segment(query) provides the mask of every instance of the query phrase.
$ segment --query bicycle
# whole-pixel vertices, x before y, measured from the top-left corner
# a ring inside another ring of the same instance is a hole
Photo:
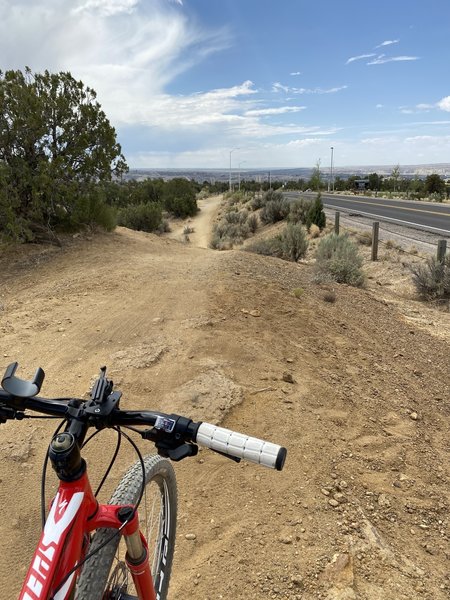
[[[175,473],[171,463],[197,454],[199,444],[238,462],[243,459],[280,470],[284,467],[287,450],[280,446],[204,422],[195,422],[183,416],[152,411],[121,410],[120,403],[122,394],[106,376],[106,367],[102,367],[87,400],[76,398],[48,398],[38,397],[45,375],[40,367],[31,381],[21,379],[14,375],[19,365],[16,361],[8,366],[1,382],[0,399],[0,424],[13,419],[39,418],[26,412],[33,411],[62,421],[52,437],[44,463],[41,488],[41,509],[43,529],[18,600],[163,600],[167,597],[175,542],[177,498]],[[85,460],[81,456],[82,449],[98,433],[107,427],[117,431],[117,445],[110,463],[95,493],[91,489]],[[107,478],[118,454],[122,438],[130,442],[139,457],[136,464],[127,471],[107,504],[99,504],[96,497]],[[49,460],[59,480],[58,489],[46,516],[45,499],[45,483],[47,467]],[[124,429],[130,430],[155,444],[157,454],[143,457],[137,445]],[[138,508],[145,502],[144,527],[140,522]],[[97,430],[90,436],[86,437],[90,428]]]

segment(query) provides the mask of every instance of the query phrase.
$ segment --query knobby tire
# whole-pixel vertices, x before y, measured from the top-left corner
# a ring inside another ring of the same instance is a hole
[[[163,549],[162,529],[163,523],[159,522],[155,539],[147,539],[149,546],[149,560],[158,600],[165,600],[167,596],[175,543],[177,496],[175,473],[170,461],[157,455],[149,455],[144,458],[146,477],[146,492],[138,509],[140,520],[145,519],[144,508],[149,488],[155,488],[161,502],[161,508],[164,514],[164,524],[167,538]],[[126,579],[132,583],[131,574],[127,572],[125,562],[118,560],[117,553],[121,536],[116,536],[113,540],[87,561],[82,570],[77,583],[75,600],[101,600],[105,597],[120,600],[122,594],[127,598],[138,598],[130,595]],[[138,462],[126,472],[111,498],[109,504],[127,505],[136,503],[140,495],[142,483],[142,464]],[[89,550],[90,552],[110,538],[113,532],[111,529],[100,529],[94,534]]]

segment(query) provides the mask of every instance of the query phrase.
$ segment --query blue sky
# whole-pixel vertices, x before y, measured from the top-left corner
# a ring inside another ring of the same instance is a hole
[[[13,0],[0,0],[0,69],[30,67],[34,70],[67,70],[97,91],[99,100],[115,128],[130,167],[228,168],[231,149],[234,168],[311,167],[318,162],[328,166],[333,145],[335,166],[450,162],[450,0],[351,0],[312,2],[308,0]]]

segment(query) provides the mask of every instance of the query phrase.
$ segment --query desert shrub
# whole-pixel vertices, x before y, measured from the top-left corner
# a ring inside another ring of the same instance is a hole
[[[234,224],[241,224],[241,225],[245,224],[248,218],[248,210],[244,209],[240,211],[236,210],[231,210],[225,213],[223,218],[227,223]]]
[[[372,244],[372,236],[370,232],[368,231],[362,231],[364,232],[359,232],[356,237],[357,241],[362,245],[371,246]]]
[[[274,223],[282,220],[286,218],[289,213],[289,203],[280,193],[277,197],[267,202],[262,209],[260,214],[260,218],[263,223],[266,224]]]
[[[308,229],[313,224],[317,225],[321,231],[326,225],[326,216],[323,209],[323,205],[320,192],[319,191],[316,198],[310,205],[307,212],[306,217],[306,225]]]
[[[309,228],[309,233],[312,238],[316,238],[320,236],[320,229],[317,225],[313,223]]]
[[[183,230],[183,234],[186,235],[188,235],[195,232],[194,228],[192,226],[186,225]]]
[[[305,291],[303,288],[294,288],[292,292],[295,298],[299,299],[304,295]]]
[[[282,250],[280,237],[276,236],[268,239],[263,239],[255,241],[247,245],[245,249],[247,251],[267,256],[272,256],[281,258],[283,252]]]
[[[251,207],[253,211],[255,211],[263,207],[264,205],[264,198],[262,194],[255,194],[255,195],[251,202]]]
[[[157,229],[158,233],[167,233],[171,231],[170,225],[168,220],[164,218],[163,218],[160,224]]]
[[[306,216],[308,212],[311,202],[302,198],[294,201],[290,203],[290,207],[288,217],[288,221],[295,223],[306,223]]]
[[[425,264],[421,263],[409,266],[413,276],[413,282],[420,297],[426,300],[444,300],[450,298],[450,255],[447,255],[442,263],[434,257],[429,258]]]
[[[300,224],[289,223],[279,236],[281,244],[282,256],[284,258],[296,262],[305,255],[308,247],[308,242],[305,228]]]
[[[241,203],[245,203],[247,199],[246,195],[244,191],[237,191],[233,192],[228,192],[225,196],[229,206],[234,206]]]
[[[258,227],[258,217],[254,214],[253,214],[249,216],[247,220],[247,224],[251,233],[253,234],[257,231]]]
[[[288,224],[286,228],[278,235],[268,239],[264,239],[256,241],[246,247],[246,250],[264,255],[273,256],[295,262],[305,255],[308,245],[305,228],[297,224]]]
[[[335,303],[336,301],[336,294],[334,290],[328,290],[324,293],[323,298],[323,300],[326,302],[331,303]]]
[[[245,239],[249,236],[250,231],[248,225],[245,223],[230,223],[226,221],[222,221],[214,227],[212,238],[210,245],[211,248],[221,250],[230,248],[235,244],[242,244]]]
[[[361,267],[363,260],[359,253],[356,245],[350,240],[346,234],[342,235],[337,235],[333,233],[321,240],[318,246],[316,256],[316,263],[317,279],[329,278],[339,283],[346,283],[358,287],[362,286],[364,282],[364,274]]]
[[[146,204],[130,205],[120,210],[118,216],[118,224],[131,229],[149,232],[155,231],[160,227],[162,220],[162,210],[159,203],[148,203]]]

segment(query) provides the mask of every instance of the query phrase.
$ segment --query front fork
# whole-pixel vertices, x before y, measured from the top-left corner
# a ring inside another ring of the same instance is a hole
[[[139,529],[139,523],[137,513],[135,513],[125,527],[123,536],[127,549],[125,560],[132,577],[139,598],[143,600],[156,600],[154,585],[148,558],[148,547],[147,542]],[[129,507],[122,507],[117,513],[117,517],[122,523],[131,517],[133,510]]]

